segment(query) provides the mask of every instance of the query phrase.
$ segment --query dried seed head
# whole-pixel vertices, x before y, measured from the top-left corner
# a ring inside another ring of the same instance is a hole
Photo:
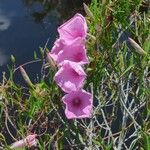
[[[88,17],[89,15],[90,19],[94,20],[94,16],[90,9],[89,8],[85,3],[83,3],[84,9]]]
[[[49,54],[48,52],[47,56],[47,60],[50,65],[53,69],[55,69],[57,65],[56,64],[52,58]]]
[[[142,55],[148,54],[140,47],[140,45],[135,42],[132,38],[128,38],[128,40],[133,48],[134,48],[136,52]]]
[[[19,68],[22,76],[26,83],[31,87],[33,87],[33,85],[29,77],[26,72],[22,66],[19,67]]]

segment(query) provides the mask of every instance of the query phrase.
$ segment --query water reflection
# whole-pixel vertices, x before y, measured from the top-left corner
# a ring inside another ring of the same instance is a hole
[[[3,13],[1,9],[0,10],[0,31],[5,31],[6,30],[10,27],[11,21],[9,17],[5,14]],[[1,48],[0,49],[0,67],[4,65],[8,62],[8,58],[9,59],[7,54],[5,54],[5,50]]]
[[[43,0],[45,1],[41,0],[23,0],[24,5],[30,9],[30,11],[31,15],[36,23],[40,23],[43,22],[43,21],[51,12],[52,11],[56,8],[58,4],[58,0],[52,1],[54,0]]]
[[[0,9],[0,31],[3,31],[8,29],[11,23],[10,18],[9,17],[4,15]]]
[[[43,21],[50,13],[55,12],[59,17],[59,19],[63,20],[67,18],[72,16],[73,15],[77,12],[83,12],[83,8],[82,6],[83,2],[88,3],[90,3],[91,0],[23,0],[24,4],[32,10],[31,16],[33,17],[35,22],[39,23],[43,22]]]
[[[47,45],[50,50],[54,42],[57,37],[57,27],[61,24],[67,19],[71,17],[78,12],[83,12],[83,8],[82,6],[83,0],[12,0],[4,0],[0,2],[0,48],[4,50],[3,53],[0,53],[0,81],[1,79],[2,72],[7,70],[6,65],[5,65],[8,61],[11,54],[15,56],[16,60],[16,66],[20,65],[33,60],[34,51],[39,52],[39,47],[44,47],[48,39],[50,40]],[[38,66],[33,68],[32,71],[33,79],[35,76],[35,74],[40,72],[40,67]],[[91,0],[85,0],[85,2],[89,2]]]
[[[2,52],[0,48],[0,67],[4,65],[8,62],[8,57],[3,51]]]

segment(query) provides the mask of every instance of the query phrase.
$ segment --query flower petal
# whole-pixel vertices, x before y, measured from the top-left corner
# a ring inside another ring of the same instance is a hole
[[[89,62],[86,54],[85,44],[82,39],[79,39],[79,38],[75,40],[74,41],[72,44],[65,46],[64,46],[63,50],[59,53],[57,59],[57,63],[60,65],[62,65],[63,61],[66,60],[72,61],[81,64],[79,65],[86,64]]]
[[[90,118],[92,113],[92,95],[89,93],[83,90],[79,90],[77,91],[73,91],[68,94],[65,95],[62,99],[63,101],[66,106],[65,112],[66,116],[68,119],[81,118]],[[74,105],[74,100],[76,100],[77,99],[81,100],[80,101],[79,105]]]
[[[53,47],[52,48],[51,52],[49,52],[50,57],[52,57],[54,61],[57,61],[58,53],[63,49],[65,44],[63,40],[59,39],[58,38],[55,42]]]
[[[64,92],[68,93],[72,91],[75,91],[79,89],[83,86],[84,81],[86,77],[86,75],[82,67],[78,64],[74,62],[68,61],[64,61],[64,62],[61,67],[55,75],[54,79],[58,85]]]
[[[69,20],[59,27],[58,30],[60,37],[60,39],[64,39],[66,43],[70,43],[75,39],[79,37],[80,37],[84,39],[86,38],[87,32],[87,26],[85,18],[80,14],[77,13],[74,17]]]

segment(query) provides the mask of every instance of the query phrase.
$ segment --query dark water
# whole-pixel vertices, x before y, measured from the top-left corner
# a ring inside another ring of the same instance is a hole
[[[7,65],[10,64],[10,55],[14,55],[16,59],[16,66],[23,64],[26,62],[33,60],[34,52],[35,51],[39,54],[39,47],[44,47],[48,39],[48,48],[51,48],[57,36],[57,27],[66,19],[71,17],[77,12],[82,11],[82,5],[83,1],[79,0],[0,0],[0,79],[2,79],[2,72],[5,71],[7,72]],[[40,71],[40,66],[36,64],[29,66],[28,70],[31,75],[34,79],[36,73]]]

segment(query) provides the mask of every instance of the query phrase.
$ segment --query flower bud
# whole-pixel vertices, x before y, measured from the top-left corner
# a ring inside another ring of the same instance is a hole
[[[136,43],[132,38],[128,38],[128,40],[133,48],[134,48],[136,52],[142,55],[148,54],[139,46],[140,45]]]
[[[23,148],[28,147],[36,146],[37,144],[36,136],[38,136],[36,134],[33,134],[29,135],[25,138],[16,142],[12,144],[10,148],[13,149]]]
[[[31,87],[33,87],[33,85],[29,77],[26,72],[22,66],[19,67],[19,68],[22,76],[26,83]]]
[[[50,66],[54,69],[55,69],[57,65],[56,64],[53,59],[50,55],[51,54],[47,53],[47,60]]]
[[[94,16],[90,9],[89,8],[85,3],[83,3],[84,9],[87,15],[93,20],[94,20]]]

